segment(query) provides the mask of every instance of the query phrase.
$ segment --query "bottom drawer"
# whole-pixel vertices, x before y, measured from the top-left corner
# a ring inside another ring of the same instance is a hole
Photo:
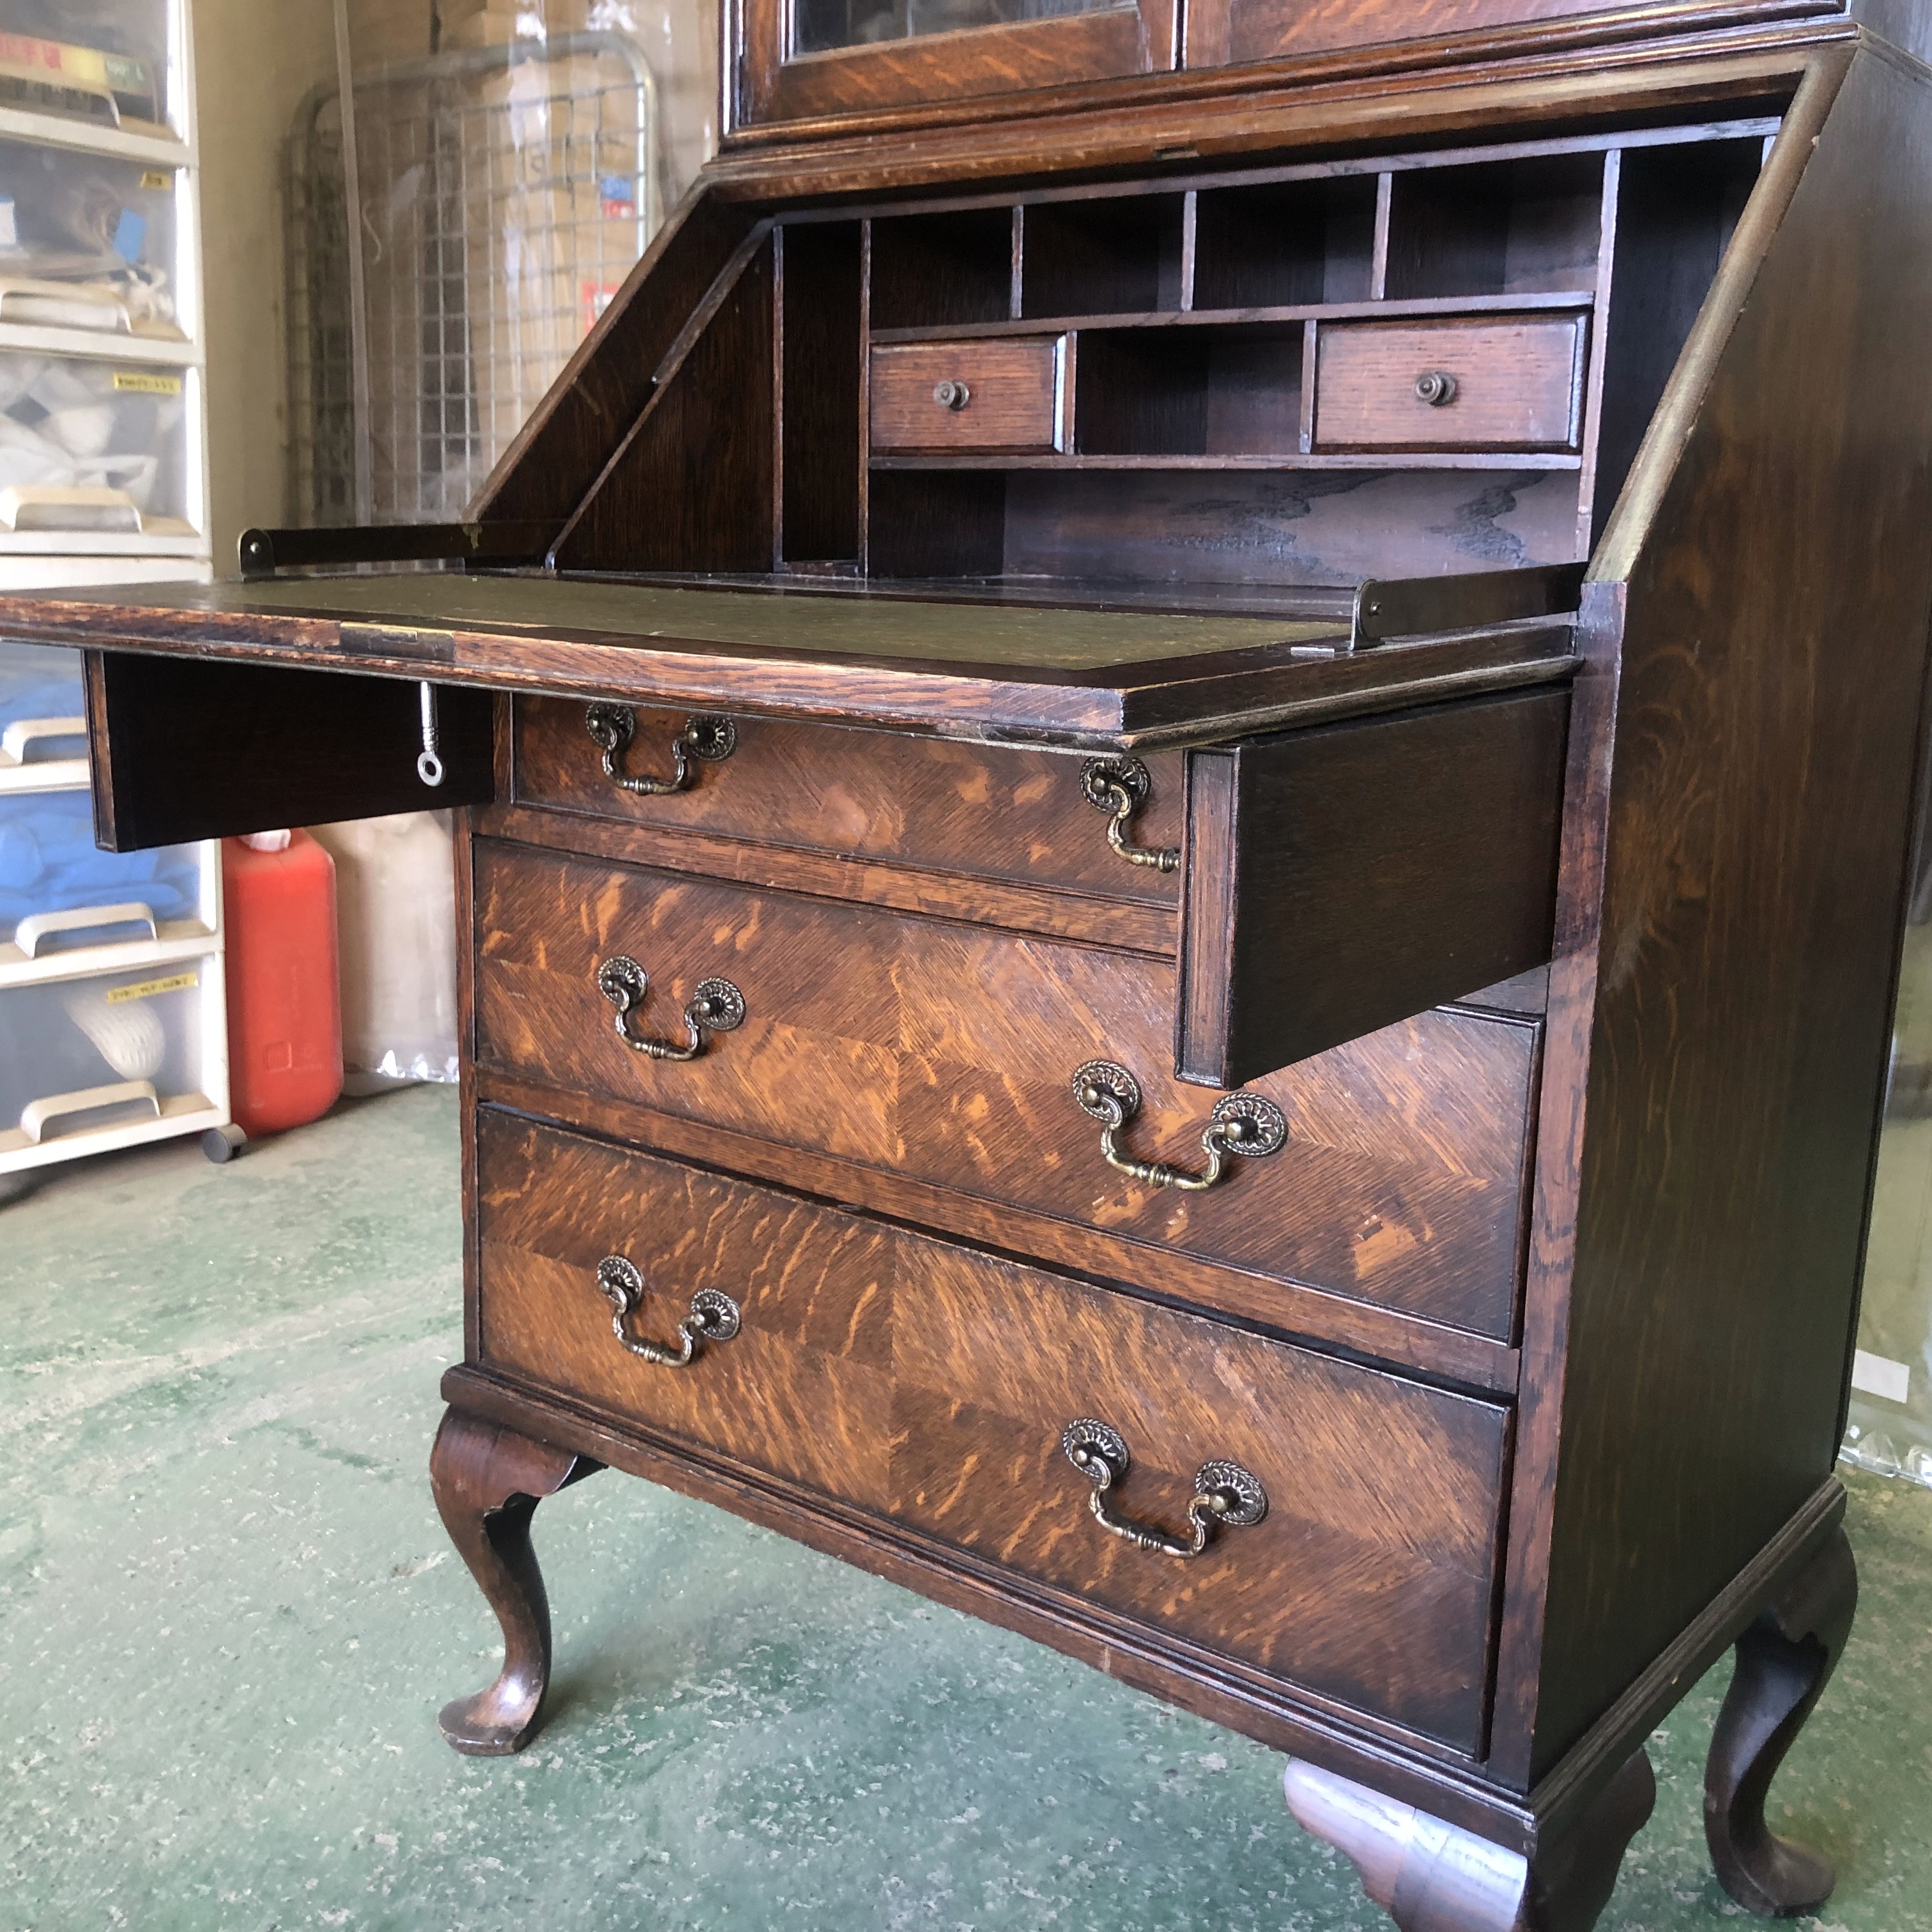
[[[1472,1751],[1481,1740],[1508,1412],[838,1210],[482,1109],[478,1115],[480,1351],[484,1364],[584,1401],[609,1415],[854,1507],[1112,1613]],[[1215,1528],[1202,1555],[1180,1561],[1107,1534],[1090,1513],[1094,1486],[1062,1451],[1063,1430],[1084,1417],[1111,1424],[1132,1459],[1107,1502],[1115,1513],[1180,1532],[1201,1465],[1227,1458],[1258,1478],[1268,1501],[1258,1522]],[[728,1296],[740,1323],[728,1340],[700,1340],[688,1366],[643,1360],[620,1343],[598,1264],[614,1255],[629,1262],[644,1292],[620,1325],[631,1340],[671,1345],[697,1294]]]

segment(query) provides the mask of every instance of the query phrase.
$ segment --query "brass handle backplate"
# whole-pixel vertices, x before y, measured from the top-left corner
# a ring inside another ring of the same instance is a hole
[[[1457,381],[1453,374],[1444,370],[1429,370],[1418,376],[1414,382],[1414,392],[1418,400],[1430,406],[1443,406],[1452,403],[1457,392]]]
[[[701,980],[682,1012],[688,1039],[684,1044],[632,1032],[629,1016],[643,1004],[649,990],[648,975],[638,961],[620,954],[603,961],[596,974],[598,991],[615,1007],[614,1030],[626,1046],[656,1060],[687,1061],[704,1052],[705,1033],[733,1031],[744,1022],[746,1010],[742,994],[734,984],[722,978]]]
[[[1083,1064],[1073,1076],[1072,1091],[1082,1110],[1102,1123],[1101,1149],[1107,1164],[1130,1178],[1154,1186],[1195,1192],[1212,1187],[1223,1177],[1228,1155],[1261,1159],[1277,1152],[1287,1139],[1286,1121],[1279,1107],[1262,1096],[1243,1092],[1225,1095],[1215,1103],[1200,1142],[1209,1160],[1205,1170],[1195,1174],[1163,1162],[1143,1161],[1124,1152],[1118,1138],[1142,1108],[1140,1085],[1129,1070],[1114,1063],[1095,1060]]]
[[[1089,758],[1082,770],[1082,792],[1090,804],[1111,814],[1106,838],[1112,850],[1130,863],[1169,874],[1178,870],[1181,856],[1178,848],[1150,848],[1132,847],[1126,842],[1126,830],[1133,815],[1149,795],[1152,783],[1144,764],[1131,756]]]
[[[730,1297],[716,1289],[700,1289],[691,1298],[688,1314],[678,1324],[676,1346],[633,1339],[627,1331],[627,1320],[640,1307],[646,1288],[641,1272],[626,1257],[612,1255],[599,1262],[597,1270],[598,1287],[614,1305],[613,1333],[627,1351],[655,1365],[680,1368],[691,1364],[701,1342],[723,1344],[737,1335],[742,1323],[740,1306]]]
[[[1158,1527],[1110,1513],[1109,1494],[1126,1477],[1132,1462],[1126,1442],[1113,1426],[1096,1418],[1083,1418],[1069,1422],[1061,1436],[1062,1451],[1093,1486],[1088,1502],[1091,1515],[1105,1529],[1147,1552],[1184,1560],[1201,1556],[1216,1528],[1234,1528],[1252,1526],[1264,1520],[1269,1506],[1260,1480],[1242,1465],[1223,1459],[1209,1460],[1198,1468],[1186,1511],[1188,1532],[1184,1540]]]
[[[624,790],[641,795],[662,795],[683,791],[693,780],[692,760],[716,763],[728,758],[736,747],[736,728],[729,719],[711,716],[691,716],[671,742],[672,775],[668,780],[625,775],[619,768],[620,760],[635,733],[635,718],[631,706],[593,704],[586,708],[584,722],[589,734],[601,751],[603,773]]]
[[[935,385],[932,394],[934,402],[944,408],[956,412],[964,410],[970,400],[970,391],[968,383],[958,380],[944,380]]]

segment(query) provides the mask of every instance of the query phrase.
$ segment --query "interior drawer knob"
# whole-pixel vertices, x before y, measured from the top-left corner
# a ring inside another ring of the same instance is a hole
[[[1428,370],[1418,376],[1414,384],[1414,393],[1419,401],[1432,406],[1442,406],[1452,403],[1457,392],[1457,382],[1454,375],[1444,370]]]
[[[1178,848],[1144,848],[1130,846],[1126,841],[1127,830],[1133,815],[1149,795],[1152,783],[1144,764],[1131,756],[1088,758],[1082,770],[1082,790],[1089,803],[1111,814],[1106,838],[1112,850],[1130,863],[1169,874],[1178,870],[1181,855]]]
[[[707,979],[700,982],[682,1012],[688,1039],[684,1044],[632,1032],[630,1024],[631,1013],[641,1006],[648,993],[648,975],[640,964],[628,956],[616,955],[599,964],[595,980],[598,992],[614,1006],[614,1030],[627,1046],[655,1060],[684,1061],[695,1058],[704,1048],[706,1033],[734,1031],[746,1018],[746,1006],[740,989],[728,980]]]
[[[932,392],[934,401],[942,407],[956,412],[964,410],[970,399],[970,391],[968,385],[962,380],[942,380],[935,385]]]
[[[742,1314],[737,1303],[719,1290],[698,1290],[691,1298],[686,1316],[678,1324],[676,1346],[634,1339],[627,1332],[628,1319],[641,1306],[646,1289],[641,1272],[626,1257],[613,1255],[602,1259],[597,1266],[598,1286],[614,1305],[612,1331],[627,1351],[655,1365],[681,1368],[692,1364],[701,1342],[723,1343],[733,1339],[740,1331]]]
[[[673,774],[665,779],[625,775],[620,769],[620,760],[635,731],[634,713],[628,705],[591,704],[584,715],[586,731],[601,751],[603,773],[624,790],[640,795],[663,795],[687,790],[694,776],[692,761],[718,762],[729,757],[736,747],[735,728],[729,719],[707,716],[691,716],[670,742]]]
[[[1184,1560],[1202,1555],[1216,1528],[1249,1527],[1264,1520],[1269,1504],[1260,1480],[1242,1465],[1222,1458],[1204,1462],[1194,1477],[1194,1493],[1186,1507],[1188,1533],[1184,1538],[1110,1510],[1109,1496],[1131,1467],[1131,1456],[1124,1438],[1108,1423],[1084,1417],[1068,1423],[1061,1438],[1062,1451],[1093,1486],[1088,1500],[1090,1514],[1104,1528],[1148,1552]]]
[[[1102,1123],[1101,1149],[1107,1164],[1124,1174],[1154,1186],[1200,1192],[1214,1186],[1223,1178],[1228,1155],[1260,1159],[1275,1154],[1286,1142],[1286,1122],[1279,1108],[1263,1097],[1245,1093],[1227,1094],[1216,1102],[1201,1138],[1208,1165],[1196,1174],[1162,1162],[1143,1161],[1124,1152],[1119,1137],[1141,1108],[1142,1093],[1130,1070],[1114,1063],[1097,1060],[1082,1065],[1073,1076],[1072,1091],[1082,1110]]]

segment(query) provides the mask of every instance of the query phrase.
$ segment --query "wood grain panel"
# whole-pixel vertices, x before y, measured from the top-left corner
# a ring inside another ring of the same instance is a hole
[[[1087,802],[1080,789],[1082,758],[1036,750],[751,718],[734,720],[737,745],[728,760],[698,766],[696,781],[683,793],[655,796],[626,793],[604,776],[580,704],[518,698],[515,709],[516,790],[518,801],[639,824],[1009,881],[1166,908],[1176,904],[1176,878],[1126,862],[1106,844],[1107,814]],[[1178,846],[1181,837],[1185,773],[1180,754],[1154,753],[1144,760],[1150,778],[1149,796],[1132,822],[1133,838],[1147,846]],[[670,770],[666,748],[691,715],[685,711],[638,710],[628,768],[663,774]]]
[[[758,1470],[782,1476],[1104,1607],[1468,1749],[1480,1736],[1508,1412],[1498,1406],[1419,1386],[818,1204],[485,1112],[478,1118],[482,1360]],[[1218,1537],[1201,1558],[1184,1564],[1130,1548],[1091,1521],[1086,1482],[1060,1453],[1061,1429],[1082,1414],[1112,1421],[1136,1454],[1118,1506],[1174,1527],[1203,1460],[1232,1456],[1258,1475],[1270,1499],[1262,1523]],[[741,1304],[742,1331],[682,1370],[650,1366],[618,1346],[594,1269],[607,1252],[627,1254],[648,1282],[641,1330],[661,1339],[698,1287],[719,1288]]]
[[[1171,1078],[1174,971],[1165,961],[482,842],[476,848],[478,1053],[490,1066],[776,1142],[788,1143],[1150,1244],[1505,1337],[1513,1322],[1528,1112],[1538,1033],[1532,1023],[1455,1011],[1425,1013],[1254,1084],[1287,1114],[1286,1148],[1198,1196],[1145,1188],[1105,1166],[1097,1129],[1072,1097],[1071,1076],[1088,1059],[1113,1058],[1135,1071],[1146,1099],[1128,1142],[1145,1156],[1197,1166],[1210,1097]],[[624,952],[652,976],[642,1025],[676,1034],[677,1012],[701,978],[728,976],[745,994],[748,1018],[690,1064],[655,1063],[623,1046],[593,979],[602,959]]]
[[[1420,1010],[1547,963],[1553,934],[1558,841],[1569,694],[1556,691],[1441,707],[1370,722],[1293,733],[1191,754],[1186,896],[1175,1059],[1186,1077],[1232,1086]]]
[[[876,452],[1056,451],[1065,448],[1062,395],[1065,336],[1040,339],[1003,339],[874,347],[869,353],[870,446]],[[964,407],[950,407],[935,400],[934,389],[942,381],[965,384],[968,398]]]
[[[446,782],[434,789],[422,782],[416,764],[422,745],[417,686],[392,678],[356,678],[312,670],[88,651],[85,662],[96,836],[105,848],[124,852],[206,838],[483,802],[494,796],[490,698],[472,688],[441,688],[436,698]]]
[[[1583,318],[1578,316],[1412,325],[1375,323],[1324,325],[1318,333],[1315,440],[1318,449],[1364,448],[1574,450],[1580,435]],[[1433,405],[1417,395],[1418,379],[1432,372],[1449,375],[1456,386],[1448,402]]]

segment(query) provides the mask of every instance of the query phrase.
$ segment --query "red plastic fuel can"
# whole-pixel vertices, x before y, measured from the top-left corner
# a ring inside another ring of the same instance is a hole
[[[305,832],[260,833],[223,842],[223,878],[231,1102],[233,1118],[249,1136],[277,1132],[314,1120],[332,1105],[341,1090],[343,1076],[334,866],[329,854]]]

